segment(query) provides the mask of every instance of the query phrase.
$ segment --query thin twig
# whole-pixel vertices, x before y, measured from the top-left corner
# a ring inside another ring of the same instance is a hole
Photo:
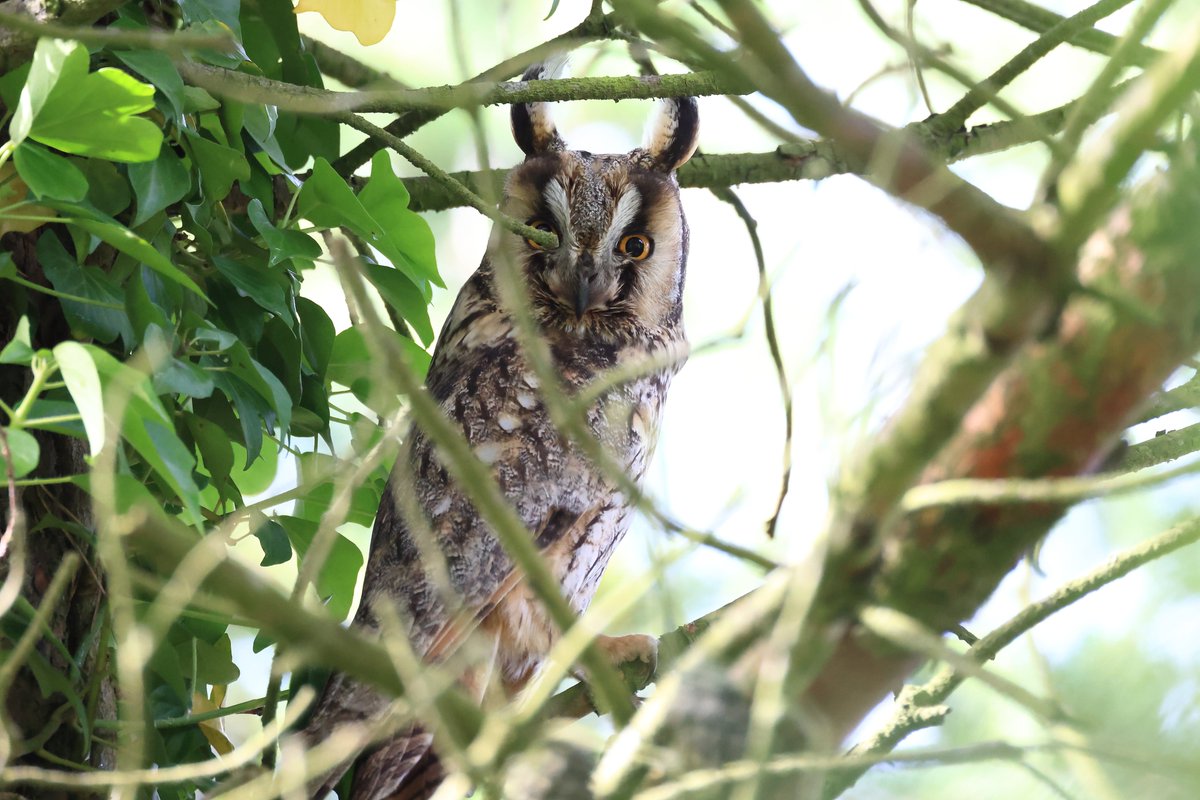
[[[905,513],[913,513],[927,508],[949,505],[1021,503],[1071,503],[1090,498],[1120,494],[1149,487],[1200,471],[1200,460],[1173,469],[1159,472],[1144,471],[1108,473],[1090,476],[990,479],[951,479],[916,486],[908,490],[899,503],[900,510]]]
[[[1055,12],[1025,0],[962,0],[1037,33],[1045,33],[1065,19]],[[1119,38],[1105,31],[1094,28],[1088,28],[1074,33],[1068,40],[1071,45],[1102,54],[1109,54],[1118,44]],[[1140,66],[1146,66],[1160,56],[1162,52],[1141,44],[1135,50],[1135,63]]]
[[[792,471],[792,451],[794,427],[793,410],[794,405],[791,387],[788,381],[775,323],[770,287],[766,270],[765,259],[756,221],[738,195],[730,188],[715,188],[711,190],[716,197],[731,205],[745,226],[753,247],[759,280],[759,294],[762,304],[766,339],[783,401],[785,421],[785,434],[783,446],[783,467],[779,495],[772,514],[765,526],[768,537],[774,538],[779,519],[789,488]]]
[[[1059,140],[1061,147],[1053,153],[1052,159],[1041,180],[1042,193],[1053,186],[1072,155],[1077,152],[1085,130],[1099,119],[1112,102],[1112,85],[1121,74],[1133,61],[1136,49],[1162,16],[1176,0],[1151,0],[1137,9],[1134,18],[1127,31],[1086,91],[1073,105]]]
[[[936,134],[952,131],[963,126],[967,119],[1006,86],[1058,46],[1080,31],[1091,28],[1095,23],[1129,4],[1133,0],[1099,0],[1099,2],[1056,24],[988,77],[975,86],[949,109],[929,122],[930,127]]]

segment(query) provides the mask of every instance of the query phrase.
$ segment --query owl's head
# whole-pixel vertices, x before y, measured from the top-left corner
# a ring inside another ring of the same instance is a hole
[[[492,259],[507,258],[525,270],[532,304],[542,324],[573,332],[618,333],[639,327],[653,329],[678,322],[688,245],[688,233],[674,172],[695,152],[698,132],[697,104],[694,98],[679,98],[661,102],[644,147],[622,154],[597,154],[568,148],[556,129],[545,102],[512,105],[512,134],[527,157],[507,178],[502,211],[538,229],[555,232],[560,244],[552,249],[498,228],[488,249]],[[546,68],[539,64],[525,73],[525,80],[546,77]]]

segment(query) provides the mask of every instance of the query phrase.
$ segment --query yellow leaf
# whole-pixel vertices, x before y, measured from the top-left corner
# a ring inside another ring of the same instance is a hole
[[[223,729],[222,718],[206,720],[199,723],[200,730],[210,744],[219,755],[226,755],[233,751],[234,746],[224,734]],[[192,712],[197,714],[219,709],[224,701],[226,686],[213,686],[211,700],[202,693],[193,693]]]
[[[381,41],[390,29],[395,16],[396,0],[300,0],[295,8],[295,13],[308,12],[315,12],[323,16],[330,26],[337,30],[352,32],[363,46],[373,45]]]

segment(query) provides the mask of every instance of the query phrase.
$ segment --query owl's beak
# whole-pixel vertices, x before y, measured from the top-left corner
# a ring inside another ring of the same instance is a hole
[[[596,272],[594,258],[590,251],[586,250],[580,253],[574,266],[574,274],[575,286],[574,296],[569,299],[573,302],[576,319],[581,319],[590,307],[592,298],[591,284]]]
[[[586,279],[579,280],[575,298],[574,299],[574,308],[577,319],[581,319],[588,309],[590,304],[590,298],[589,281]]]

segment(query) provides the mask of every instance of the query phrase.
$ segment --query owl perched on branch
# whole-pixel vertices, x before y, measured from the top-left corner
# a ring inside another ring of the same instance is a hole
[[[531,534],[570,607],[581,613],[588,605],[612,553],[630,525],[631,511],[616,479],[590,460],[581,445],[556,429],[546,409],[541,382],[524,353],[511,316],[500,300],[496,270],[515,267],[523,279],[527,300],[551,354],[562,389],[569,397],[615,366],[659,358],[658,365],[607,389],[586,412],[587,428],[634,480],[640,480],[652,450],[667,389],[686,352],[681,303],[689,237],[674,173],[695,151],[698,130],[697,101],[688,97],[663,102],[646,146],[625,154],[603,155],[567,149],[542,102],[512,106],[513,135],[527,158],[507,176],[501,211],[558,237],[558,247],[546,248],[496,225],[482,264],[461,290],[439,338],[426,383],[445,415],[457,424]],[[465,492],[449,476],[426,433],[414,427],[394,471],[375,523],[357,626],[378,633],[385,604],[399,609],[415,653],[428,662],[443,662],[460,642],[461,609],[466,609],[489,644],[489,664],[460,676],[465,689],[479,697],[494,686],[509,696],[524,687],[560,633]],[[415,722],[359,758],[353,781],[353,800],[429,797],[444,775],[432,736]],[[314,744],[340,724],[378,720],[389,703],[380,694],[340,673],[329,680],[304,734]],[[600,645],[616,660],[625,660],[654,645],[649,637],[604,638]],[[321,798],[347,769],[345,764],[312,787]],[[431,565],[421,554],[440,549],[442,564]],[[539,64],[525,74],[526,81],[548,76]]]

